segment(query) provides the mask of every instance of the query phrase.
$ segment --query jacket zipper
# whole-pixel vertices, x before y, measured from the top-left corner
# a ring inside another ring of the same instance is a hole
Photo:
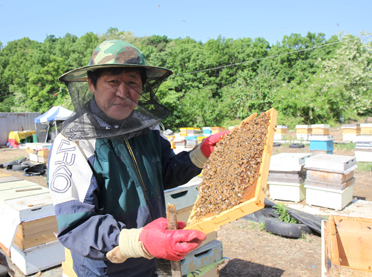
[[[125,140],[126,145],[131,157],[136,170],[138,176],[140,180],[141,185],[143,189],[146,200],[150,208],[150,203],[147,195],[147,191],[141,175],[138,165],[135,158],[134,154],[130,145],[128,141],[129,140]]]

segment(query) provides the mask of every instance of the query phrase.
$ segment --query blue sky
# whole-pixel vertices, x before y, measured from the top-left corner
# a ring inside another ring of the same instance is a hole
[[[313,33],[325,33],[327,39],[342,31],[348,34],[359,35],[361,31],[372,32],[372,0],[332,0],[292,1],[268,0],[264,1],[238,0],[200,0],[196,1],[192,0],[113,0],[109,1],[63,0],[56,1],[52,0],[0,0],[0,40],[4,46],[10,41],[26,37],[41,42],[49,35],[64,37],[66,32],[79,37],[88,32],[99,34],[105,33],[111,26],[123,31],[131,31],[138,37],[157,35],[164,35],[170,38],[184,38],[188,36],[198,41],[206,42],[210,39],[215,39],[220,35],[224,38],[231,38],[236,39],[246,37],[254,38],[263,37],[272,44],[282,40],[283,36],[295,33],[305,36],[309,31]]]

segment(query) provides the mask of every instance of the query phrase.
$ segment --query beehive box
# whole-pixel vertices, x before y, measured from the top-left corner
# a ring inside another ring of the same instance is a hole
[[[306,196],[306,190],[304,186],[304,182],[293,183],[289,182],[268,181],[269,188],[270,194],[270,198],[274,200],[282,200],[298,202],[302,201]]]
[[[337,210],[341,210],[350,203],[353,197],[353,185],[351,185],[342,190],[338,189],[333,189],[317,186],[305,185],[306,193],[306,204],[318,206],[332,209]]]
[[[15,221],[20,222],[17,228],[16,234],[13,242],[22,250],[42,244],[52,241],[57,240],[55,235],[58,231],[57,222],[54,214],[54,210],[51,198],[49,193],[43,193],[45,194],[34,195],[10,200],[6,201],[7,211]]]
[[[312,128],[311,134],[314,135],[329,135],[330,133],[330,125],[328,124],[313,124],[315,125],[311,125],[311,130]]]
[[[278,125],[277,127],[276,125],[276,130],[274,136],[274,141],[278,141],[285,140],[287,139],[288,131],[288,127],[283,125]]]
[[[309,137],[310,144],[309,146],[309,150],[318,150],[333,151],[334,149],[333,143],[334,139],[334,137],[330,136],[316,135],[312,135],[310,136]]]
[[[29,275],[60,264],[64,261],[64,248],[59,241],[54,241],[43,244],[23,250],[13,244],[11,248],[11,260],[25,275]]]
[[[62,273],[64,277],[77,277],[77,276],[73,269],[73,261],[70,250],[66,248],[65,249],[65,259],[62,263]]]
[[[179,210],[193,206],[196,200],[199,193],[197,189],[201,182],[202,182],[202,178],[198,176],[192,178],[189,182],[183,185],[176,187],[177,188],[168,189],[164,191],[165,201],[166,205],[169,203],[174,204],[176,210]]]
[[[233,165],[240,170],[244,176],[239,183],[239,176],[229,176],[228,182],[234,183],[234,185],[242,185],[247,184],[248,180],[253,180],[255,176],[258,176],[254,183],[245,188],[241,196],[235,195],[241,198],[241,203],[227,208],[223,207],[218,207],[223,212],[213,212],[206,215],[200,219],[195,216],[198,206],[199,195],[185,229],[192,229],[199,230],[207,234],[218,230],[223,225],[246,215],[254,212],[264,207],[265,190],[266,190],[269,171],[270,160],[272,152],[273,143],[277,114],[276,109],[271,109],[264,114],[263,118],[268,117],[268,124],[261,130],[256,130],[258,133],[252,134],[257,140],[260,134],[266,133],[261,142],[256,141],[263,150],[260,157],[256,156],[257,167],[253,168],[255,172],[248,172],[245,163],[249,161],[244,159],[240,160],[232,158],[229,160],[230,166],[226,165],[225,159],[229,157],[213,157],[217,151],[215,149],[210,158],[203,171],[203,178],[206,179],[205,169],[208,168],[210,160],[215,160],[217,164],[220,163],[219,170],[225,170]],[[250,128],[251,124],[258,114],[253,114],[245,120],[231,132],[228,136],[233,136],[235,132],[241,136],[243,135],[238,131],[246,127]],[[234,144],[221,149],[227,149],[226,153],[238,153],[244,155],[249,155],[243,152],[241,147]],[[215,147],[224,147],[225,143],[230,142],[227,136]],[[214,196],[219,198],[222,194]],[[254,138],[250,143],[254,144]],[[220,184],[214,184],[215,188]],[[228,195],[225,191],[224,196]],[[255,128],[259,128],[257,124]]]
[[[363,135],[372,135],[372,123],[363,123],[365,124],[360,124],[360,134]]]
[[[354,176],[355,169],[357,168],[357,165],[355,165],[341,173],[335,172],[331,172],[314,170],[308,169],[306,172],[306,180],[309,181],[325,182],[329,182],[337,184],[341,184],[353,178]]]
[[[342,173],[356,165],[356,158],[351,156],[337,155],[318,154],[308,158],[305,162],[305,168],[307,169],[321,171],[338,173]]]
[[[313,155],[310,153],[278,153],[280,154],[272,155],[269,168],[270,172],[278,172],[282,173],[287,172],[295,172],[297,173],[301,171],[305,163],[306,159],[310,158]]]
[[[182,276],[192,272],[221,260],[223,258],[223,254],[222,241],[214,240],[191,252],[184,257],[181,261],[181,268]]]
[[[361,277],[366,276],[372,276],[372,219],[354,217],[338,216],[331,215],[328,220],[324,220],[321,225],[322,243],[322,269],[321,267],[322,276],[357,276]]]
[[[56,234],[58,233],[58,227],[56,219],[54,215],[50,216],[28,221],[21,222],[18,226],[14,239],[13,243],[23,250],[39,245],[53,241],[57,240]]]
[[[359,134],[360,136],[360,125],[358,124],[343,124],[341,128],[342,131],[343,141],[354,141]]]
[[[211,134],[215,134],[220,132],[225,131],[225,128],[223,127],[211,127]]]
[[[311,126],[309,125],[296,125],[295,130],[296,128],[296,136],[297,140],[303,140],[307,141],[312,131]]]
[[[212,130],[211,127],[203,127],[202,130],[203,130],[203,134],[204,136],[208,136],[212,134]]]

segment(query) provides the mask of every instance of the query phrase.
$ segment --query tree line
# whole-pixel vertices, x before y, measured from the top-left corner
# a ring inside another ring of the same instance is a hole
[[[163,36],[137,37],[131,32],[110,28],[105,34],[99,35],[90,32],[80,37],[68,34],[61,38],[50,35],[42,43],[25,38],[9,42],[4,48],[0,42],[0,112],[44,112],[57,105],[73,110],[66,86],[58,81],[58,77],[68,70],[87,65],[94,48],[101,42],[107,39],[123,39],[138,47],[147,56],[147,64],[171,69],[175,72],[159,89],[157,93],[158,98],[170,111],[170,115],[164,122],[165,127],[174,130],[181,127],[226,126],[234,125],[255,112],[260,113],[273,107],[279,111],[277,124],[292,128],[297,124],[311,124],[324,123],[333,124],[355,120],[361,117],[372,115],[372,92],[371,88],[372,72],[372,51],[371,34],[363,33],[359,36],[340,34],[327,39],[323,33],[308,33],[305,37],[298,34],[283,37],[282,41],[272,45],[263,38],[254,38],[228,39],[220,37],[203,43],[189,37],[174,39]]]

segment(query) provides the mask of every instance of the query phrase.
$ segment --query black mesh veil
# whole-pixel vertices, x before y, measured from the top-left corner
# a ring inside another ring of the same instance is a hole
[[[106,138],[113,139],[128,139],[142,134],[158,124],[168,116],[168,110],[158,100],[155,94],[161,83],[173,73],[165,70],[163,75],[154,77],[147,77],[142,87],[142,92],[134,110],[128,117],[123,120],[117,120],[109,118],[98,106],[95,100],[94,95],[89,89],[87,81],[65,81],[69,91],[75,110],[74,114],[64,122],[61,133],[70,140]],[[126,101],[133,101],[128,98]]]

